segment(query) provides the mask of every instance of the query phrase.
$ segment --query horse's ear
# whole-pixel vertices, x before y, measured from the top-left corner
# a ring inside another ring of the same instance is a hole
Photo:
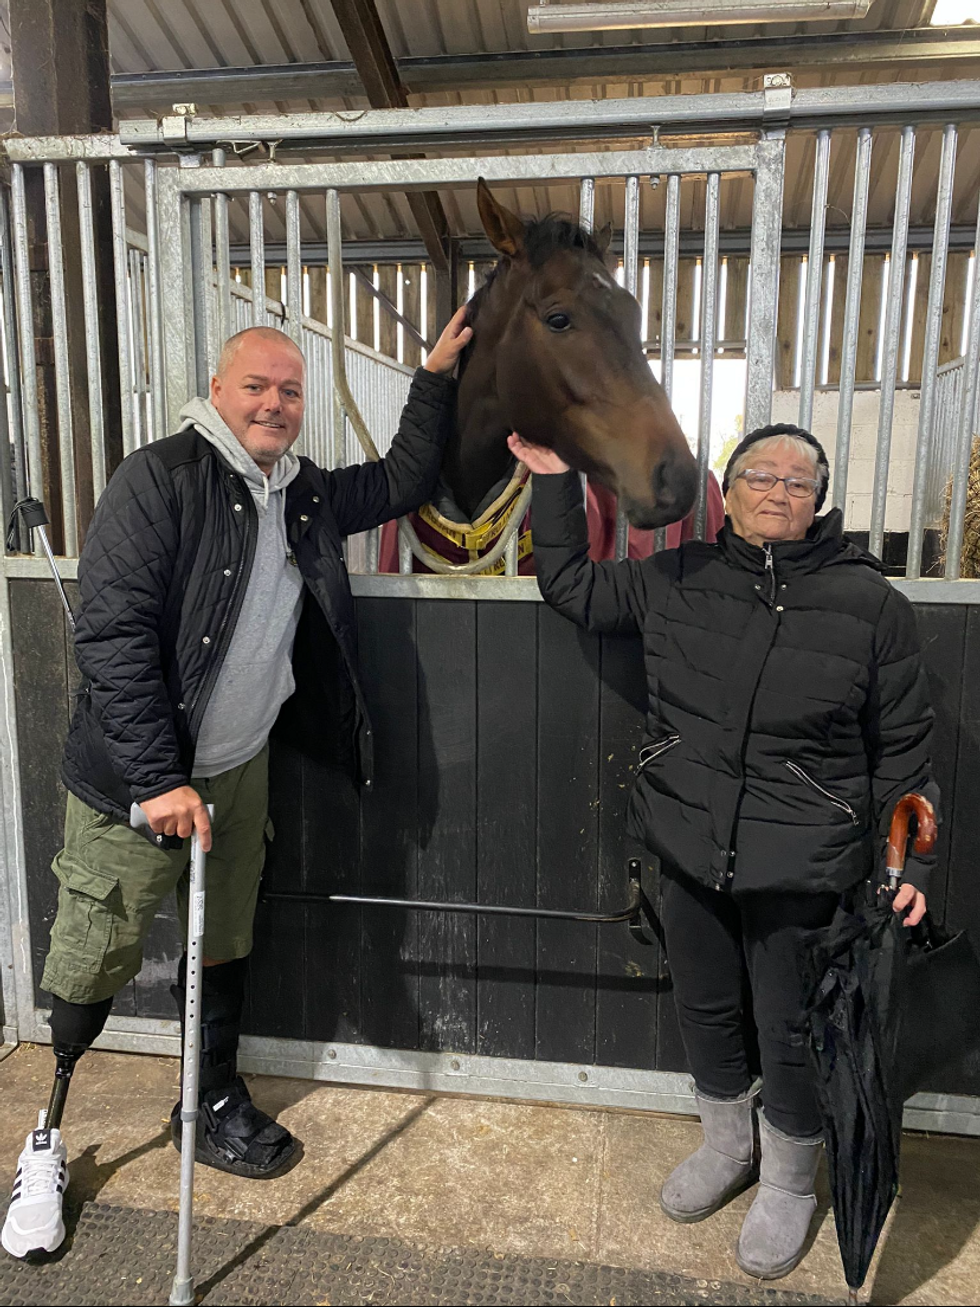
[[[611,223],[606,223],[599,231],[594,233],[594,238],[599,248],[600,256],[604,258],[607,252],[611,242],[613,231]]]
[[[480,217],[485,231],[492,245],[502,254],[512,257],[519,255],[524,249],[524,224],[521,219],[498,202],[493,195],[483,178],[479,178],[477,185],[477,200]]]

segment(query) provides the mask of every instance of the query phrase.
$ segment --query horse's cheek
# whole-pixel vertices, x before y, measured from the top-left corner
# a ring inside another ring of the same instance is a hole
[[[537,397],[541,383],[540,370],[535,364],[535,360],[522,350],[517,343],[504,341],[498,351],[497,374],[498,391],[505,408],[510,413],[520,415],[525,427],[516,429],[532,433],[527,421],[533,420],[542,407]]]

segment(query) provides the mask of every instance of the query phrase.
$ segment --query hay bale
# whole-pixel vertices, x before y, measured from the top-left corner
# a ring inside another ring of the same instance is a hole
[[[965,579],[974,579],[980,577],[980,436],[976,436],[973,441],[969,467],[963,541],[960,559],[960,576]],[[941,532],[941,568],[945,572],[952,491],[952,476],[950,476],[945,489],[945,504]]]

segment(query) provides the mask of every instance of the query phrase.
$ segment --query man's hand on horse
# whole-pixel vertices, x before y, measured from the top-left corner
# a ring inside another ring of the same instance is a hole
[[[526,465],[533,474],[548,475],[567,472],[570,468],[554,451],[546,447],[526,442],[515,432],[508,437],[508,446],[517,459]]]
[[[196,829],[202,850],[209,853],[211,846],[211,827],[207,809],[197,792],[190,786],[181,786],[154,798],[142,801],[140,805],[154,833],[187,838]]]
[[[424,368],[433,373],[451,373],[462,351],[472,338],[473,334],[472,328],[467,325],[467,306],[463,305],[455,314],[445,328],[428,356]]]

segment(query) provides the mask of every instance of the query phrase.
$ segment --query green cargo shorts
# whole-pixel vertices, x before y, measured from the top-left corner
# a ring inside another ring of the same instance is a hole
[[[163,899],[175,889],[183,940],[186,936],[190,840],[179,850],[161,850],[122,822],[99,813],[69,793],[65,827],[65,844],[52,863],[61,887],[41,988],[70,1002],[93,1003],[113,996],[140,971],[144,938]],[[253,760],[211,779],[193,779],[191,783],[205,803],[214,805],[212,849],[206,862],[205,956],[217,962],[245,957],[251,951],[253,921],[267,838],[273,834],[268,819],[268,745]]]

